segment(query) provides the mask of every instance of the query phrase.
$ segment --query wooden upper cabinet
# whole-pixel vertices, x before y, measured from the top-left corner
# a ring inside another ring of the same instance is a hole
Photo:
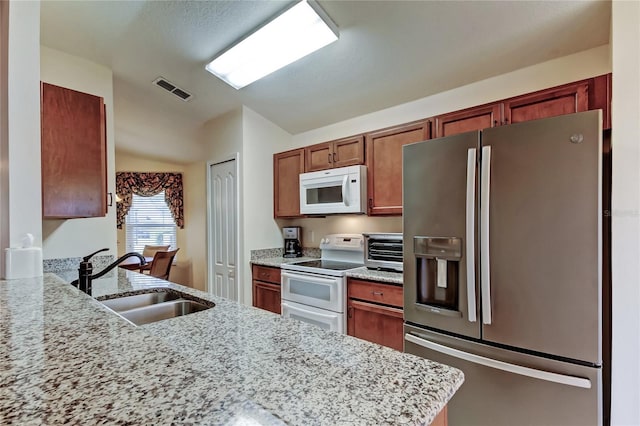
[[[446,114],[436,117],[436,133],[435,137],[442,137],[472,131],[485,129],[490,127],[494,127],[501,124],[503,120],[502,115],[502,103],[495,103],[466,109]]]
[[[529,94],[516,97],[503,101],[504,109],[504,124],[516,123],[545,118],[585,111],[589,110],[589,85],[587,81],[580,83],[574,83],[550,89],[539,91]]]
[[[364,137],[359,135],[332,141],[313,145],[305,148],[305,172],[324,170],[331,168],[364,164]]]
[[[304,173],[305,155],[305,148],[274,154],[273,160],[274,174],[274,217],[293,217],[300,216],[299,174]]]
[[[41,151],[42,173],[42,197],[43,219],[58,219],[100,217],[107,215],[107,186],[105,109],[103,99],[104,98],[41,82]]]
[[[402,145],[422,141],[430,138],[431,123],[428,119],[404,125],[373,132],[366,134],[366,151],[368,207],[368,215],[402,215]]]
[[[332,167],[331,158],[332,160],[332,148],[330,142],[313,145],[305,148],[305,162],[304,171],[308,172],[313,171],[324,170]]]
[[[603,130],[611,129],[611,113],[612,79],[612,74],[611,73],[598,76],[590,80],[589,101],[589,110],[602,109],[603,113]]]

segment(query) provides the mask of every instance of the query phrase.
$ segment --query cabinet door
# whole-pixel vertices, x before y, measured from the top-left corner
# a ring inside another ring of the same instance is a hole
[[[101,217],[106,215],[106,155],[105,116],[103,98],[50,84],[41,83],[41,151],[42,173],[42,196],[43,218],[68,218]]]
[[[332,145],[329,141],[325,143],[317,144],[304,148],[305,152],[305,172],[324,170],[333,167],[333,156]]]
[[[356,337],[401,351],[403,350],[404,337],[403,334],[403,313],[402,309],[373,304],[352,299],[349,299],[348,306],[348,316],[347,323],[349,335]]]
[[[281,293],[279,285],[272,284],[254,280],[253,283],[253,306],[278,314],[281,314]]]
[[[426,120],[373,132],[366,135],[366,155],[367,175],[368,215],[402,215],[402,146],[410,143],[419,142],[430,138],[430,121]]]
[[[293,217],[300,216],[299,174],[304,172],[304,148],[295,150],[274,154],[274,217]]]
[[[365,157],[364,152],[364,137],[361,135],[353,137],[339,140],[333,142],[333,152],[332,157],[333,163],[333,167],[341,167],[364,164]]]
[[[589,99],[588,82],[576,83],[540,91],[506,100],[503,102],[504,106],[505,124],[516,123],[585,111],[589,109],[588,103]]]
[[[252,265],[252,275],[253,279],[261,281],[275,284],[280,285],[281,279],[281,272],[280,268],[257,265]]]
[[[348,297],[381,304],[393,306],[402,307],[404,303],[403,290],[403,285],[398,285],[386,284],[375,282],[361,280],[349,277],[347,286],[348,290]]]
[[[499,102],[494,104],[486,105],[471,108],[446,114],[436,117],[436,137],[443,137],[466,132],[479,130],[500,125],[502,121],[502,106]]]

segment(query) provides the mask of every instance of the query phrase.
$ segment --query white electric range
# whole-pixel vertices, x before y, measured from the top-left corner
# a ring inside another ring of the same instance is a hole
[[[346,283],[346,272],[364,266],[364,237],[360,234],[330,234],[321,239],[320,247],[321,251],[321,259],[317,260],[305,261],[281,265],[282,271],[281,275],[282,315],[316,325],[322,328],[346,333],[346,322],[345,318],[347,294]]]

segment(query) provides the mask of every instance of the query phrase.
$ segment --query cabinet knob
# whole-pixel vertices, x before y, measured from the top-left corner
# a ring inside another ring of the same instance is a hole
[[[382,296],[383,294],[383,292],[379,292],[374,291],[370,292],[373,294],[371,295],[377,295]]]
[[[337,161],[337,157],[335,151],[333,154],[333,162],[335,163]]]
[[[328,163],[331,163],[332,161],[332,156],[330,152],[328,155]]]

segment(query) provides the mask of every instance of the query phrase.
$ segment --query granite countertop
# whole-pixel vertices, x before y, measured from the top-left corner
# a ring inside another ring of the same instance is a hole
[[[253,259],[251,261],[252,264],[264,266],[277,267],[279,268],[282,264],[300,262],[312,260],[317,260],[317,257],[308,257],[308,256],[293,258],[286,258],[279,256],[281,257],[273,257]]]
[[[375,270],[369,269],[365,267],[361,267],[361,268],[350,270],[346,272],[346,276],[365,280],[370,280],[394,284],[399,285],[403,285],[403,274],[400,272],[387,271]]]
[[[111,277],[94,281],[94,297],[164,286],[215,302],[216,307],[185,316],[136,327],[119,317],[96,300],[66,283],[77,274],[45,274],[44,278],[0,282],[0,424],[250,424],[273,425],[289,424],[314,425],[429,424],[463,382],[463,374],[457,369],[300,322],[192,289],[132,272],[121,270]]]

